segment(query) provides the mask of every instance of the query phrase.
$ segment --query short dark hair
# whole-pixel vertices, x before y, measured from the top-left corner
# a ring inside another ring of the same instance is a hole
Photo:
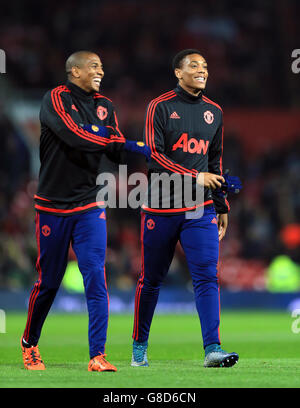
[[[173,59],[172,66],[174,70],[177,68],[181,68],[182,66],[182,62],[185,57],[192,54],[197,54],[201,55],[200,51],[196,49],[185,49],[177,53]]]
[[[73,66],[79,66],[79,68],[82,64],[87,55],[93,54],[97,55],[97,53],[93,51],[87,50],[83,50],[75,52],[69,56],[65,63],[66,71],[67,75],[69,76],[71,75],[71,71]]]

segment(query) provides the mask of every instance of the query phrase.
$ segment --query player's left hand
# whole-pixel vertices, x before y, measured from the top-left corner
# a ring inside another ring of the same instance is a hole
[[[141,154],[145,156],[147,161],[149,161],[151,157],[151,150],[144,142],[138,141],[133,141],[126,139],[125,145],[124,148],[125,150]]]
[[[236,176],[229,176],[229,169],[227,169],[223,175],[224,182],[221,182],[221,187],[217,188],[214,190],[217,195],[221,197],[226,197],[228,192],[229,193],[233,193],[238,194],[242,188],[242,184],[240,179]]]
[[[232,193],[238,194],[242,188],[242,184],[240,178],[236,176],[229,176],[229,169],[226,169],[225,173],[223,175],[224,180],[225,178],[225,182],[223,183],[221,183],[221,190],[227,193],[230,192],[234,192]]]
[[[224,237],[225,236],[228,225],[228,214],[218,214],[217,219],[218,223],[219,241],[221,241]]]

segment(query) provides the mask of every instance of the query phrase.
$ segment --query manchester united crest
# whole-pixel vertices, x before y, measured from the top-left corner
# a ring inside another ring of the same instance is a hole
[[[204,112],[204,120],[207,122],[205,123],[212,124],[214,120],[214,116],[212,112],[208,110]]]
[[[155,226],[155,222],[151,219],[148,219],[147,223],[147,227],[149,230],[153,230]]]
[[[46,237],[50,235],[51,231],[51,228],[47,225],[43,225],[41,231],[42,229],[42,234]]]
[[[107,116],[108,115],[108,111],[107,108],[104,107],[100,105],[100,106],[97,107],[97,116],[98,116],[100,120],[104,120]]]

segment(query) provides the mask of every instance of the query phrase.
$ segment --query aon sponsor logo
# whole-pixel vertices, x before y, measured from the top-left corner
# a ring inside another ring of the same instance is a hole
[[[172,151],[176,151],[177,149],[181,149],[185,152],[201,154],[205,155],[207,152],[209,144],[209,141],[205,141],[201,139],[199,140],[192,138],[188,139],[188,133],[182,133],[178,141],[173,145]]]

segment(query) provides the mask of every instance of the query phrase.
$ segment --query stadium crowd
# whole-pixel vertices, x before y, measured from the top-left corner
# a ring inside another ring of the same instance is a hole
[[[290,82],[290,64],[286,65],[280,60],[291,59],[291,49],[298,48],[299,28],[297,17],[300,13],[298,0],[279,2],[256,0],[249,1],[219,0],[212,2],[180,1],[139,0],[94,0],[83,3],[67,0],[56,2],[45,0],[42,8],[37,0],[3,3],[1,11],[3,17],[0,28],[1,48],[7,52],[8,70],[18,87],[33,89],[51,87],[65,81],[63,66],[67,57],[73,52],[82,49],[92,49],[102,57],[106,74],[105,87],[116,102],[124,100],[137,105],[140,100],[149,100],[149,93],[156,95],[173,86],[173,75],[171,69],[171,60],[178,50],[186,48],[198,48],[207,59],[210,75],[213,79],[209,84],[209,94],[228,106],[291,106],[299,100],[299,81]]]
[[[208,82],[208,95],[222,105],[224,109],[232,107],[257,108],[262,109],[266,107],[291,108],[300,106],[300,88],[280,60],[285,58],[290,36],[282,35],[287,30],[299,38],[299,26],[296,18],[300,10],[297,1],[273,2],[256,0],[251,2],[221,1],[201,3],[187,0],[182,7],[182,2],[136,1],[93,1],[77,4],[73,0],[58,2],[44,1],[41,8],[39,2],[32,0],[28,2],[4,3],[1,11],[6,17],[0,28],[1,47],[7,54],[7,77],[13,89],[21,89],[26,98],[41,97],[45,90],[65,82],[64,64],[67,57],[77,49],[90,49],[98,52],[104,63],[105,74],[103,93],[112,98],[118,110],[121,127],[126,137],[140,140],[146,103],[154,97],[174,87],[174,79],[171,67],[172,56],[182,48],[199,48],[207,59],[211,81]],[[295,262],[300,263],[300,195],[298,187],[300,180],[300,136],[283,148],[273,149],[251,161],[239,140],[239,135],[227,135],[224,150],[224,167],[241,176],[244,186],[242,193],[231,200],[232,212],[227,236],[221,246],[220,282],[225,286],[234,286],[233,282],[240,279],[242,288],[259,289],[266,287],[263,272],[276,254],[288,254]],[[16,289],[30,286],[36,278],[35,266],[36,250],[33,201],[38,174],[32,174],[31,166],[33,158],[22,129],[18,129],[1,104],[0,109],[1,150],[0,156],[0,288]],[[130,209],[110,209],[108,213],[107,277],[110,285],[123,289],[133,289],[140,269],[139,211]],[[178,246],[166,284],[173,285],[191,283],[182,249]],[[143,160],[135,160],[128,171],[145,170]],[[107,162],[103,165],[115,172],[117,168]],[[75,256],[70,249],[70,260]]]

